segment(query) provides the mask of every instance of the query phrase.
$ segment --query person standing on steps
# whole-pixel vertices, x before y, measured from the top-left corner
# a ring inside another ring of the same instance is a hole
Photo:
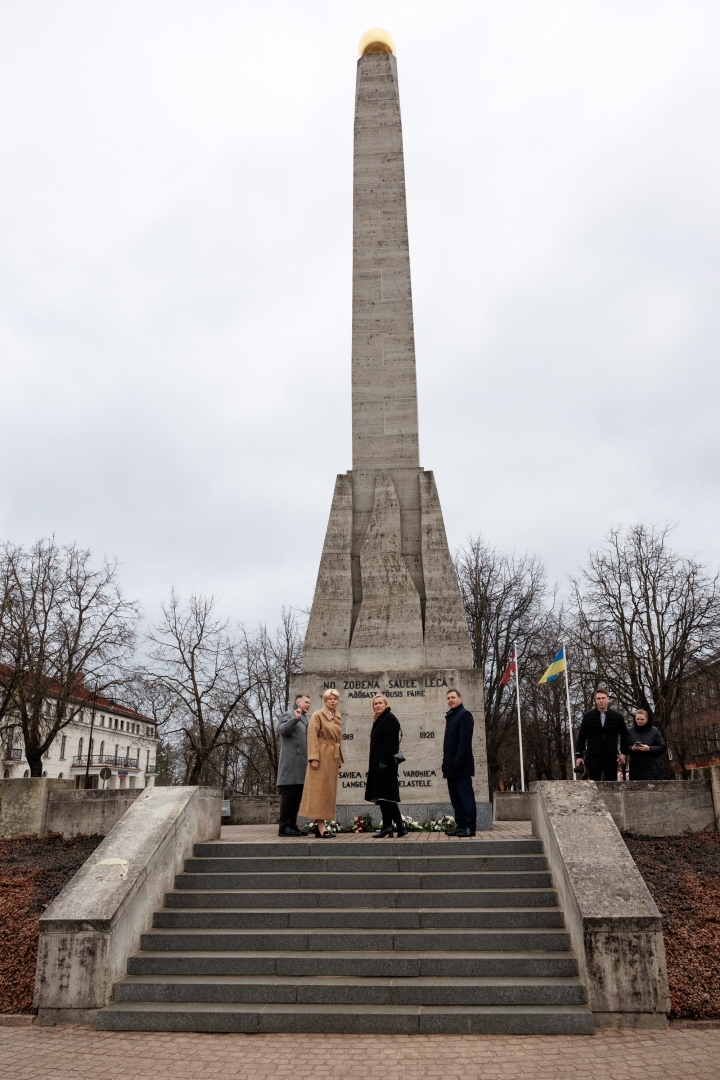
[[[307,732],[308,720],[307,715],[310,705],[310,698],[304,694],[295,696],[294,707],[285,712],[279,722],[280,746],[277,779],[277,789],[281,796],[279,815],[279,836],[296,837],[304,835],[297,826],[297,817],[302,797],[307,763]]]
[[[446,724],[443,747],[442,773],[447,781],[450,800],[453,807],[456,825],[454,829],[447,830],[447,835],[459,837],[470,837],[476,835],[476,803],[472,781],[474,774],[474,760],[472,750],[474,719],[471,713],[465,707],[457,690],[452,689],[447,692],[447,702],[449,710],[446,714]]]
[[[338,776],[343,760],[341,746],[342,732],[341,715],[338,709],[340,696],[336,689],[327,689],[323,695],[324,707],[312,714],[307,733],[307,766],[300,810],[300,814],[315,821],[315,838],[333,838],[335,834],[326,827],[325,820],[335,820]]]
[[[576,767],[585,766],[588,779],[596,781],[617,781],[617,764],[625,765],[626,756],[630,749],[630,739],[622,714],[609,708],[609,697],[605,689],[598,689],[595,694],[595,707],[583,716],[576,745]]]
[[[370,741],[369,763],[364,800],[379,804],[382,816],[382,828],[373,834],[373,838],[393,837],[395,828],[399,837],[406,835],[407,831],[403,823],[399,806],[400,800],[398,776],[398,763],[395,756],[399,754],[401,731],[400,725],[390,708],[387,698],[380,693],[372,699],[373,719]]]
[[[629,728],[628,735],[630,744],[629,759],[629,780],[663,780],[663,765],[661,758],[666,751],[666,744],[658,728],[651,722],[647,711],[640,709],[636,711],[633,724]]]

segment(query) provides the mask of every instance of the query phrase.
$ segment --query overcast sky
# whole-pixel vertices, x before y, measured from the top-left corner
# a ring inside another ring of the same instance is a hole
[[[152,615],[170,587],[216,593],[231,617],[275,623],[281,604],[310,604],[336,474],[351,467],[350,396],[352,137],[357,41],[367,28],[384,25],[396,38],[404,131],[420,408],[421,463],[436,474],[451,547],[479,531],[500,547],[537,552],[559,580],[577,567],[613,524],[678,522],[673,544],[716,569],[720,559],[720,297],[718,263],[720,212],[720,6],[716,0],[602,0],[321,2],[317,0],[0,1],[0,538],[24,543],[49,534],[119,557],[125,589]]]

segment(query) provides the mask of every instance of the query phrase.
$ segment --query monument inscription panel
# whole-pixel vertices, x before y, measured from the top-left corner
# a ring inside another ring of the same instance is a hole
[[[412,815],[411,804],[448,804],[447,788],[441,769],[448,689],[455,688],[461,693],[464,703],[479,720],[475,728],[473,750],[479,766],[475,780],[476,797],[480,801],[488,801],[481,679],[476,669],[440,671],[432,669],[420,672],[382,671],[365,673],[309,672],[294,678],[294,693],[307,692],[311,698],[313,711],[321,706],[323,692],[330,688],[339,690],[343,730],[342,749],[344,760],[338,783],[338,805],[357,804],[363,801],[368,765],[370,734],[373,722],[372,699],[378,692],[385,695],[403,730],[401,749],[406,759],[398,769],[401,801]]]

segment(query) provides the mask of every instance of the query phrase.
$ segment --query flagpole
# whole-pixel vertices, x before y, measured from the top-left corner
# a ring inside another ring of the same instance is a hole
[[[515,661],[515,671],[516,693],[518,724],[519,750],[520,762],[521,784],[521,791],[525,792],[524,764],[523,763],[523,749],[521,723],[521,716],[519,686],[519,669],[517,649],[516,641],[514,645]]]
[[[565,678],[567,706],[569,727],[569,731],[571,754],[571,766],[573,769],[573,779],[577,780],[578,778],[574,771],[574,765],[575,759],[573,733],[572,715],[571,710],[569,690],[568,669],[568,662],[566,646],[563,640],[564,672]]]

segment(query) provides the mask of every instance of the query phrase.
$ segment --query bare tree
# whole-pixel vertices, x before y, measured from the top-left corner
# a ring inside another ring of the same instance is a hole
[[[229,631],[228,622],[216,617],[216,599],[193,594],[185,604],[173,589],[168,603],[162,607],[163,620],[147,635],[151,644],[150,661],[144,672],[147,696],[153,707],[162,709],[164,728],[173,725],[173,730],[165,733],[166,737],[180,733],[184,740],[186,760],[185,783],[197,786],[215,752],[231,740],[233,724],[240,719],[248,689],[239,639]]]
[[[710,576],[704,566],[695,559],[683,557],[670,548],[668,540],[671,529],[636,525],[624,533],[615,528],[608,534],[606,547],[591,554],[589,564],[578,579],[573,580],[577,654],[583,658],[583,678],[588,686],[606,685],[623,709],[644,708],[678,753],[682,751],[681,730],[675,731],[683,685],[690,672],[700,670],[720,652],[720,575]]]
[[[454,560],[472,643],[474,666],[482,671],[485,701],[485,720],[490,786],[494,789],[503,770],[503,754],[516,732],[516,717],[513,700],[499,683],[516,641],[521,655],[531,653],[542,636],[548,617],[546,573],[538,557],[502,553],[486,544],[482,537],[469,539],[465,547],[457,552]]]
[[[267,790],[275,785],[279,753],[277,723],[289,706],[291,676],[301,668],[302,644],[301,630],[296,616],[290,608],[282,608],[280,625],[272,636],[263,624],[253,633],[249,633],[241,626],[243,660],[249,691],[243,703],[244,723],[241,737],[236,744],[236,750],[245,760],[247,767],[260,779],[262,775]]]
[[[162,735],[166,777],[181,777],[187,784],[206,782],[253,794],[270,792],[275,786],[278,757],[277,721],[288,707],[291,675],[300,667],[301,633],[295,613],[283,608],[280,626],[273,634],[263,625],[251,632],[240,623],[235,632],[215,615],[215,600],[194,596],[184,605],[174,592],[163,610],[163,622],[150,633],[150,664],[135,674],[128,692],[136,708],[153,716]]]
[[[96,696],[107,695],[121,683],[135,645],[139,605],[124,598],[117,581],[117,562],[105,560],[99,569],[92,569],[90,552],[73,545],[60,547],[54,539],[40,541],[29,549],[5,543],[0,553],[0,730],[21,729],[31,776],[42,776],[42,758],[60,731]]]

